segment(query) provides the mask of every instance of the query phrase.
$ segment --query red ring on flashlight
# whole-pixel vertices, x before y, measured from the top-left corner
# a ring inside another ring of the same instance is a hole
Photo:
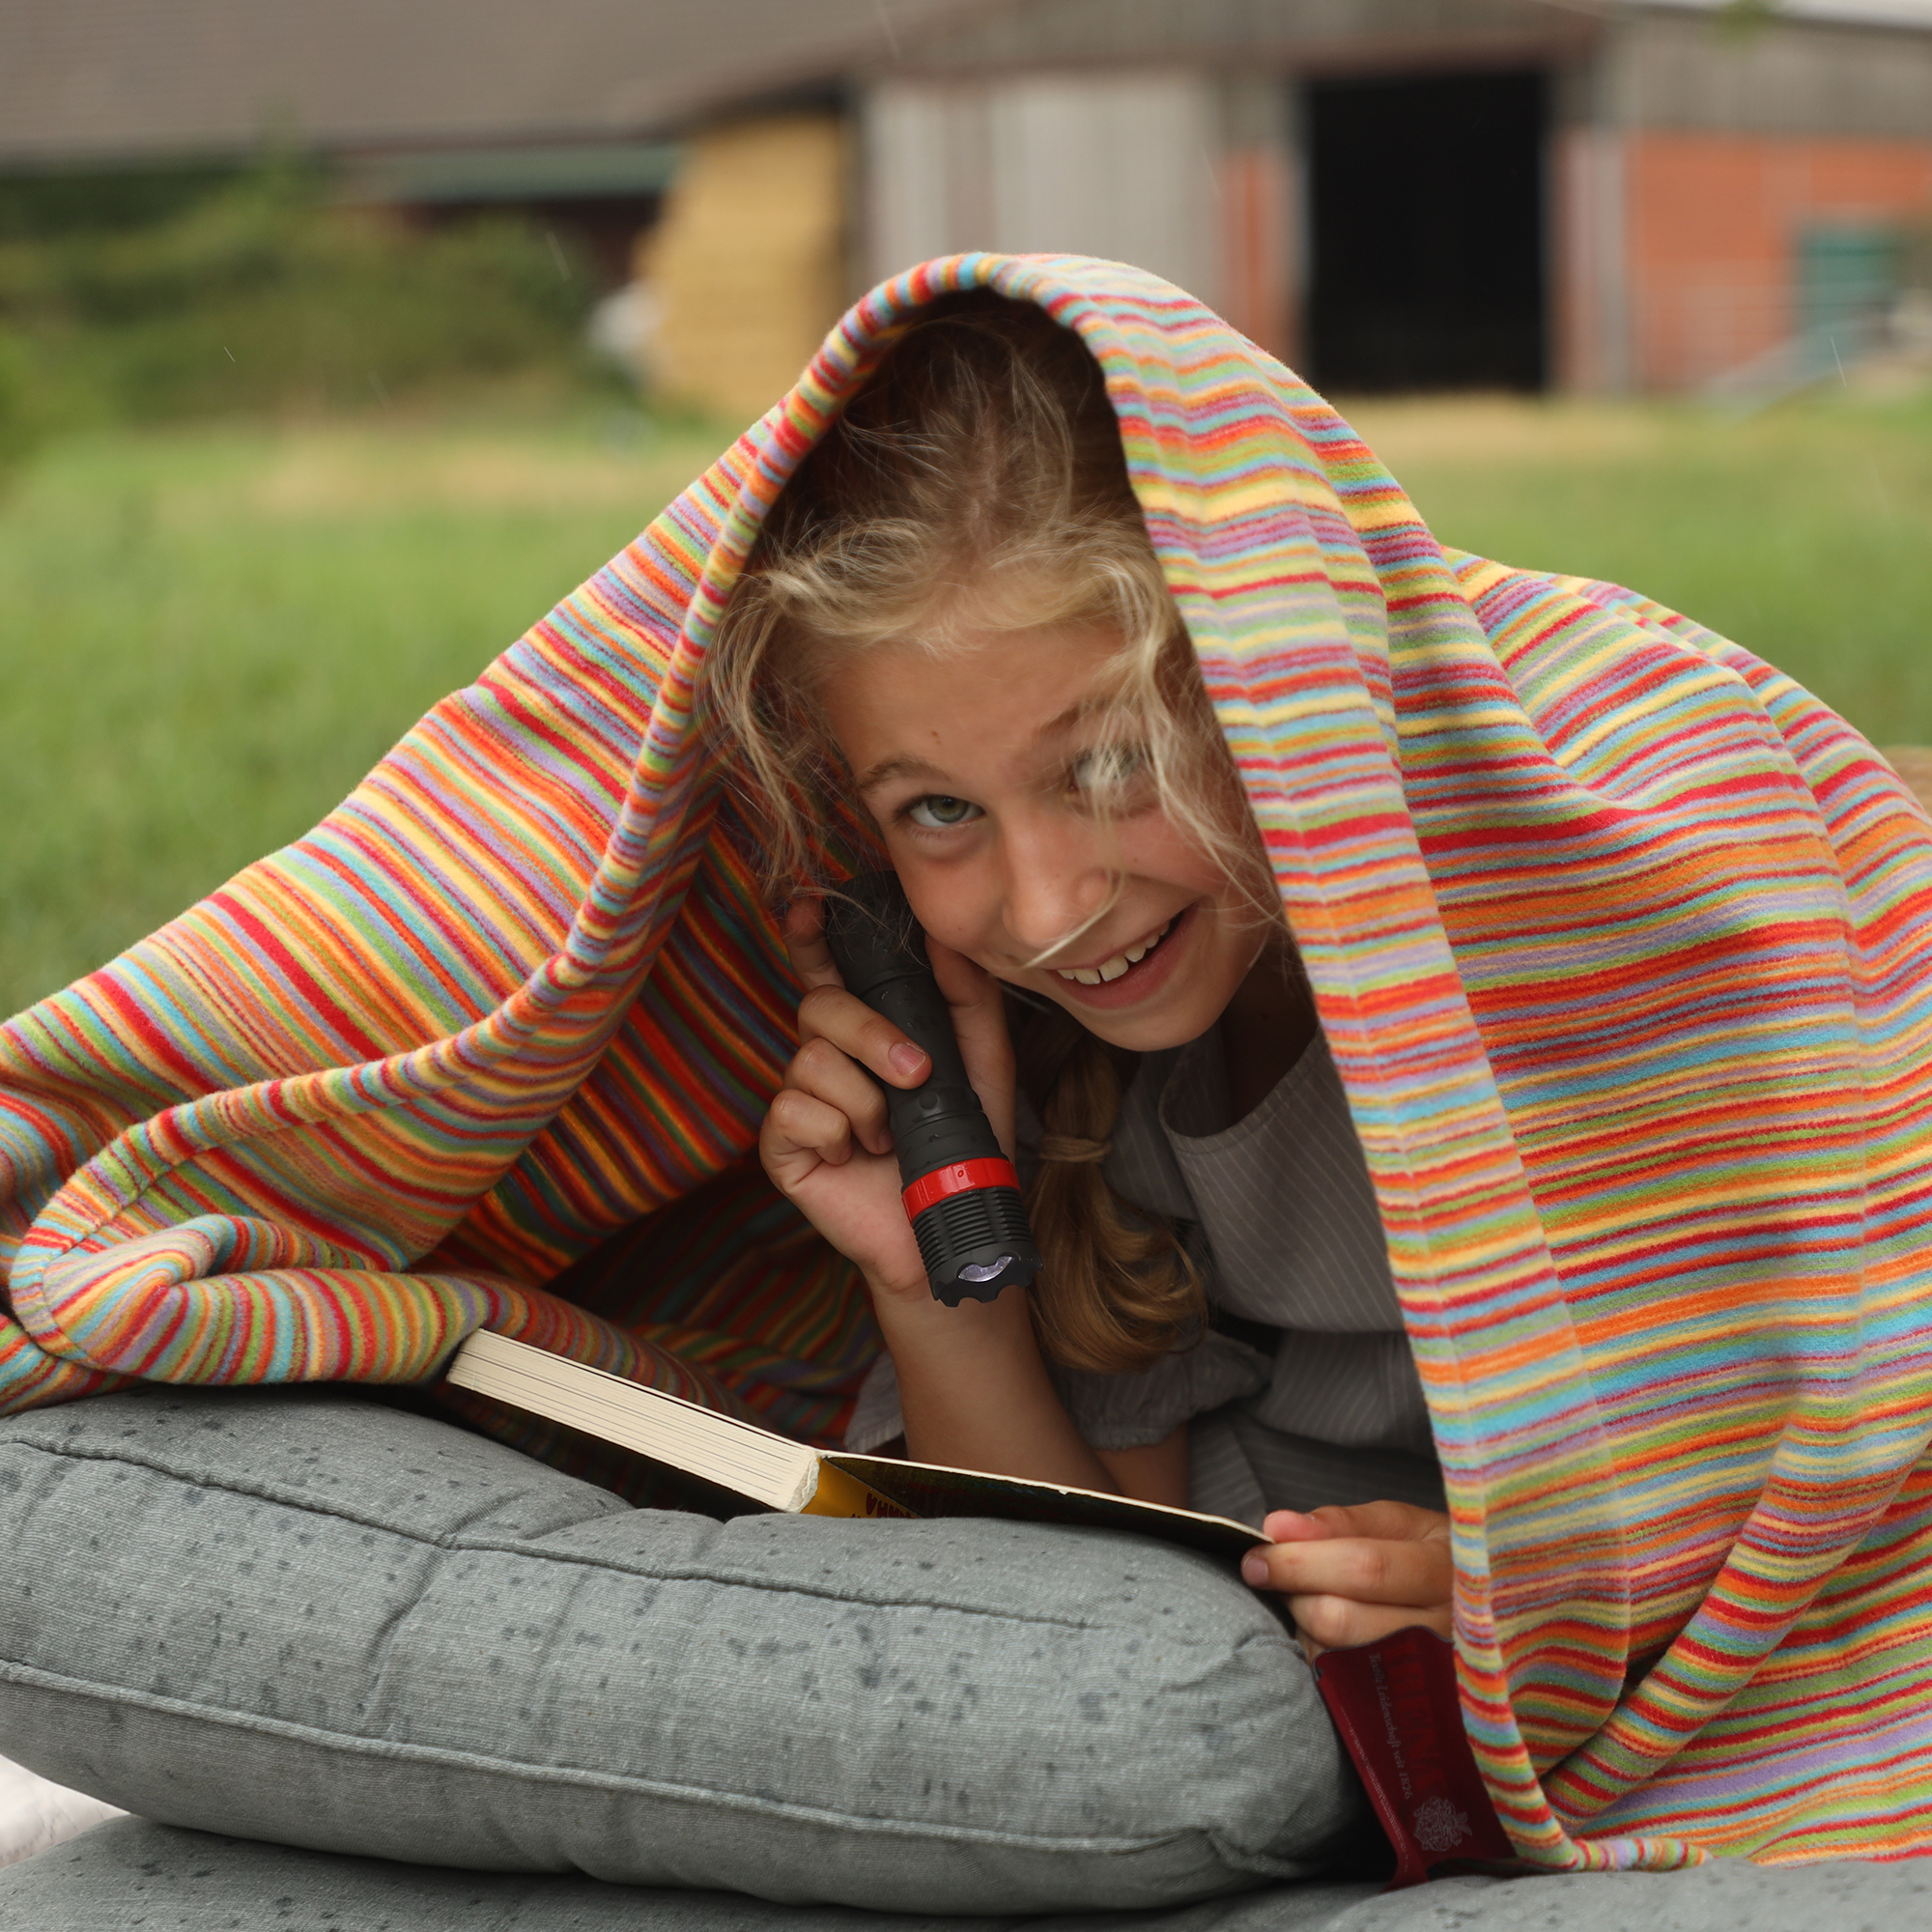
[[[988,1187],[1019,1188],[1019,1179],[1011,1162],[1003,1157],[977,1157],[963,1161],[948,1163],[916,1179],[902,1190],[902,1199],[908,1217],[912,1219],[945,1198]]]

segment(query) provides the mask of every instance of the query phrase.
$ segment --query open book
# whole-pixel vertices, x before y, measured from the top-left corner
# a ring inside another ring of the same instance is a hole
[[[520,1407],[658,1461],[773,1510],[838,1517],[987,1518],[1138,1531],[1236,1565],[1246,1550],[1268,1540],[1256,1529],[1233,1520],[1111,1494],[888,1458],[811,1448],[755,1425],[489,1331],[479,1329],[465,1342],[448,1366],[447,1378],[455,1386]]]

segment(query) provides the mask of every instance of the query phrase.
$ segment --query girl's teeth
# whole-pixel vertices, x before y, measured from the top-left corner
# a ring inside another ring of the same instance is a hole
[[[1160,942],[1171,924],[1171,920],[1147,940],[1135,944],[1096,968],[1067,969],[1054,969],[1062,979],[1087,985],[1095,985],[1116,980],[1136,964]]]

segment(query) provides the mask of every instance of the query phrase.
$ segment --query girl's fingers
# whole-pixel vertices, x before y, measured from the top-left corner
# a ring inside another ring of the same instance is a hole
[[[1383,1500],[1356,1506],[1327,1506],[1306,1514],[1288,1511],[1272,1512],[1264,1520],[1264,1531],[1278,1542],[1321,1540],[1337,1537],[1355,1537],[1419,1541],[1447,1538],[1450,1532],[1449,1518],[1442,1512],[1393,1501]]]
[[[792,966],[807,988],[797,1009],[802,1049],[787,1076],[787,1085],[798,1086],[844,1108],[869,1151],[884,1152],[889,1147],[882,1097],[838,1069],[829,1054],[812,1052],[817,1041],[895,1088],[915,1089],[932,1072],[929,1056],[899,1028],[845,990],[824,937],[821,903],[802,900],[788,909],[783,930]],[[1011,1151],[1014,1071],[999,981],[972,961],[936,941],[928,941],[927,952],[956,1033],[969,1078],[986,1108],[1003,1144]]]
[[[854,1134],[869,1151],[883,1154],[893,1148],[884,1093],[868,1072],[827,1038],[809,1037],[786,1070],[785,1089],[805,1094],[837,1110],[849,1123]]]
[[[1351,1507],[1328,1507],[1308,1513],[1271,1512],[1263,1527],[1275,1543],[1248,1553],[1241,1564],[1244,1581],[1283,1593],[1309,1653],[1373,1642],[1401,1629],[1422,1624],[1446,1639],[1452,1635],[1454,1577],[1449,1520],[1444,1513],[1385,1501]]]
[[[839,1109],[806,1093],[787,1087],[774,1098],[761,1128],[759,1143],[760,1160],[776,1184],[785,1191],[824,1164],[841,1165],[850,1159],[853,1151],[849,1118]]]
[[[971,959],[938,941],[928,939],[927,951],[938,984],[949,1005],[963,1052],[970,1056],[977,1050],[988,1050],[1011,1059],[1001,982]]]
[[[806,988],[843,985],[825,937],[822,900],[802,898],[788,907],[781,927],[791,966]]]
[[[1450,1605],[1409,1607],[1360,1603],[1349,1598],[1320,1595],[1295,1595],[1289,1599],[1290,1612],[1306,1644],[1316,1651],[1352,1647],[1374,1642],[1400,1630],[1419,1625],[1449,1640],[1454,1634]]]
[[[1001,982],[970,958],[928,937],[928,952],[940,989],[947,1000],[969,1080],[979,1095],[999,1139],[1010,1155],[1013,1146],[1015,1068]]]
[[[801,1041],[821,1040],[895,1087],[910,1088],[920,1085],[930,1072],[930,1058],[899,1028],[837,984],[815,986],[804,995],[797,1009]]]
[[[1280,1542],[1249,1552],[1243,1560],[1242,1577],[1252,1584],[1293,1596],[1335,1596],[1362,1604],[1425,1608],[1448,1604],[1453,1594],[1453,1566],[1447,1541],[1332,1536],[1321,1540]]]

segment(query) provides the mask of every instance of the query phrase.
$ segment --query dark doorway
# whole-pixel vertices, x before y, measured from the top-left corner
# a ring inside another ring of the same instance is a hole
[[[1540,72],[1320,82],[1309,87],[1307,119],[1312,237],[1308,344],[1312,380],[1337,391],[1486,386],[1541,388],[1547,364],[1543,180],[1547,82]]]

